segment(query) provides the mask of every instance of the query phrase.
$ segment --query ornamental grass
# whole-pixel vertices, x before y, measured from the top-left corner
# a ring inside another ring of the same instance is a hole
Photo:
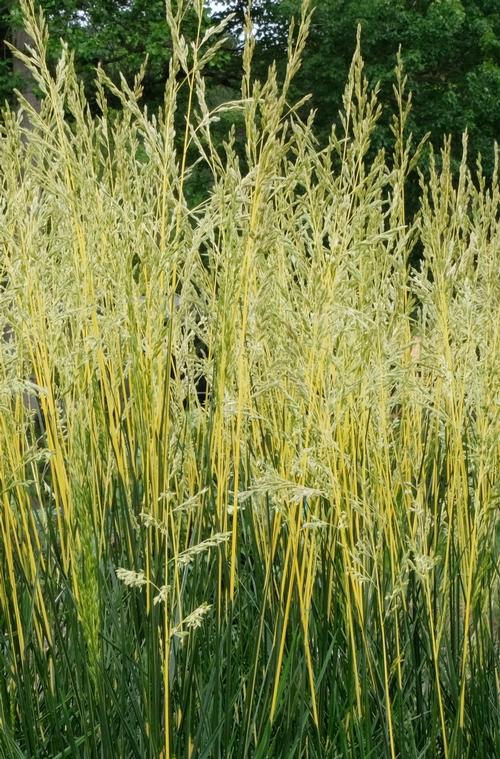
[[[394,74],[393,152],[376,151],[372,137],[382,106],[364,78],[359,38],[339,115],[326,146],[318,146],[306,102],[292,102],[289,88],[298,69],[311,17],[308,2],[290,33],[287,69],[281,77],[272,67],[265,82],[252,79],[254,36],[248,19],[240,98],[209,105],[202,70],[220,46],[223,29],[201,33],[203,2],[196,0],[200,23],[197,39],[187,42],[182,33],[183,2],[166,12],[174,49],[162,109],[153,115],[141,106],[141,78],[117,84],[97,70],[97,115],[91,112],[66,46],[54,73],[46,64],[47,27],[30,0],[23,7],[33,49],[24,58],[42,95],[41,109],[4,110],[0,134],[0,308],[3,337],[0,347],[0,757],[61,759],[314,758],[489,759],[500,754],[498,704],[500,384],[500,202],[498,154],[492,183],[468,167],[466,134],[459,171],[453,172],[449,140],[437,154],[407,133],[411,103],[400,61]],[[404,195],[425,150],[430,168],[420,175],[419,209],[410,217]],[[192,201],[201,176],[205,182],[201,200]],[[230,119],[235,126],[221,139],[220,125]]]

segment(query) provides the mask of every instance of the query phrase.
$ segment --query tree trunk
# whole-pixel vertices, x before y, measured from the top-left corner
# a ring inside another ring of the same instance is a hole
[[[40,101],[34,90],[34,82],[31,73],[24,63],[13,55],[12,62],[12,68],[14,76],[22,82],[18,89],[27,101],[36,111],[40,111]],[[30,44],[31,40],[25,29],[12,29],[12,43],[20,52],[25,52],[26,46]],[[23,126],[29,129],[30,123],[28,114],[24,113],[23,118]]]

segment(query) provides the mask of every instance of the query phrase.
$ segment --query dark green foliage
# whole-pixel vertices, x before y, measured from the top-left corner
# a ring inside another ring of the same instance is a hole
[[[43,9],[50,28],[49,57],[54,64],[60,53],[60,38],[64,39],[75,53],[76,69],[85,86],[91,105],[95,107],[95,68],[101,64],[114,81],[118,81],[120,72],[130,82],[148,56],[148,63],[143,83],[145,103],[153,110],[163,103],[163,96],[172,50],[171,36],[166,21],[164,0],[135,0],[125,3],[115,0],[89,0],[81,4],[74,0],[44,0],[39,4]],[[13,79],[11,53],[3,42],[0,74],[0,100],[11,99],[13,87],[20,87],[20,82]],[[22,18],[15,3],[0,16],[0,29],[2,40],[12,41],[12,31],[22,25]],[[183,32],[188,40],[195,38],[198,24],[195,13],[191,12],[184,15],[182,24]],[[216,62],[211,65],[214,73],[222,63]],[[207,13],[204,29],[208,24],[209,18]],[[174,14],[176,3],[172,3]]]
[[[467,128],[470,136],[470,154],[472,163],[478,151],[482,152],[484,172],[490,176],[493,168],[493,142],[500,134],[500,0],[353,0],[321,0],[316,6],[306,53],[296,84],[298,94],[313,92],[312,104],[317,109],[316,122],[318,132],[326,138],[341,106],[341,98],[355,43],[357,25],[362,24],[362,47],[366,73],[371,84],[380,82],[385,111],[378,126],[373,147],[390,145],[389,121],[390,117],[394,66],[399,45],[408,79],[408,89],[413,93],[413,108],[409,127],[417,140],[431,130],[434,146],[440,146],[444,134],[452,134],[455,157],[461,157],[461,133]],[[299,0],[284,0],[276,4],[278,13],[285,19],[298,12]]]
[[[358,24],[362,26],[362,45],[367,77],[372,84],[379,82],[386,107],[372,141],[372,151],[391,145],[390,120],[394,66],[399,45],[408,77],[408,88],[413,94],[413,109],[408,126],[417,140],[430,130],[435,147],[441,144],[443,135],[451,134],[454,157],[460,160],[462,131],[468,129],[471,165],[481,152],[485,175],[490,176],[493,169],[493,142],[500,134],[500,0],[396,0],[321,0],[316,5],[305,57],[295,83],[294,96],[313,93],[311,104],[316,110],[316,133],[324,142],[342,104],[342,93],[353,52]],[[171,54],[171,39],[165,20],[164,0],[138,0],[125,4],[115,0],[89,0],[84,4],[69,0],[44,0],[42,4],[51,28],[50,52],[54,61],[59,51],[59,38],[64,38],[75,52],[77,70],[85,85],[91,106],[95,108],[94,69],[100,63],[116,81],[120,71],[130,81],[148,55],[148,64],[143,84],[143,102],[154,111],[163,101],[163,91]],[[252,5],[252,15],[257,32],[254,74],[265,78],[267,67],[275,60],[279,70],[284,67],[289,20],[299,12],[300,0],[255,0]],[[239,89],[241,36],[248,3],[244,0],[231,0],[218,6],[212,18],[219,20],[231,12],[234,16],[229,26],[230,39],[205,72],[211,103]],[[0,63],[0,100],[11,99],[13,88],[23,86],[18,77],[13,76],[10,52],[3,42]],[[5,3],[0,19],[0,38],[9,40],[21,21],[15,2]],[[183,18],[183,29],[188,41],[196,36],[195,14]],[[192,187],[193,200],[200,200],[204,195]],[[208,7],[205,13],[206,25],[210,20]]]

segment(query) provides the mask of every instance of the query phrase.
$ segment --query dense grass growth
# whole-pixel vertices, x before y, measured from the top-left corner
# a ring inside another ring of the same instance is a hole
[[[380,107],[364,82],[359,48],[355,54],[341,117],[326,149],[318,153],[310,126],[287,101],[287,89],[298,65],[309,20],[307,10],[291,38],[286,80],[252,84],[249,32],[241,101],[227,105],[246,125],[246,154],[238,156],[231,134],[222,150],[214,146],[201,73],[214,37],[185,46],[179,18],[170,18],[176,46],[163,111],[154,118],[138,106],[139,85],[117,89],[100,72],[102,116],[91,119],[67,53],[52,78],[44,63],[45,28],[27,7],[34,49],[30,65],[45,96],[40,114],[30,113],[31,130],[21,128],[21,116],[6,112],[0,136],[0,304],[4,333],[0,359],[0,756],[50,758],[354,757],[489,759],[500,753],[497,704],[500,320],[500,195],[497,171],[492,188],[465,168],[453,178],[446,144],[421,191],[421,210],[415,219],[404,218],[405,179],[419,161],[404,128],[409,106],[400,70],[395,76],[394,154],[365,160]],[[193,209],[184,198],[198,159],[214,178],[203,203]],[[175,134],[178,89],[188,88],[184,135]],[[110,88],[122,101],[122,113],[110,119],[105,94]],[[201,371],[208,379],[208,400],[200,406],[194,384]]]

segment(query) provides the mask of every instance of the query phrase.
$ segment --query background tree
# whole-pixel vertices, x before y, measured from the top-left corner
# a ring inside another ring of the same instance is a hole
[[[413,94],[413,108],[409,125],[417,140],[430,130],[434,144],[439,147],[445,134],[452,135],[455,156],[461,151],[461,134],[466,128],[469,132],[471,161],[479,150],[482,154],[485,169],[489,174],[493,167],[493,142],[500,136],[500,0],[322,0],[317,2],[309,39],[301,70],[296,81],[297,93],[312,92],[312,105],[317,109],[316,123],[319,136],[326,137],[341,105],[341,97],[354,48],[357,24],[362,25],[362,49],[366,73],[371,83],[380,82],[384,112],[377,131],[376,139],[379,145],[390,145],[390,113],[396,56],[400,44],[408,82],[408,88]],[[275,7],[285,20],[301,6],[299,0],[281,0]]]
[[[148,63],[144,80],[144,102],[154,109],[163,102],[163,93],[171,52],[171,39],[166,19],[165,0],[50,0],[42,0],[39,4],[43,10],[49,25],[50,32],[49,57],[56,61],[60,51],[60,38],[64,39],[75,53],[75,62],[78,74],[84,82],[88,98],[93,104],[95,68],[100,63],[111,78],[117,80],[120,72],[130,81],[148,56]],[[0,27],[2,39],[2,59],[0,71],[0,100],[12,100],[13,89],[20,84],[15,74],[12,56],[4,41],[9,40],[15,44],[23,33],[22,20],[16,0],[10,0],[9,4],[3,4],[0,16]],[[183,14],[182,29],[187,39],[194,39],[198,24],[196,12],[192,6]],[[222,72],[224,55],[222,53],[212,65],[208,76]],[[203,29],[210,23],[209,13],[205,11]],[[173,2],[172,9],[175,14],[177,3]]]
[[[462,131],[469,129],[471,163],[480,150],[487,175],[493,169],[493,142],[500,134],[500,0],[314,0],[316,7],[304,59],[292,93],[296,97],[312,92],[312,105],[316,110],[316,133],[324,143],[341,106],[342,94],[354,48],[357,24],[362,25],[362,47],[366,73],[372,85],[379,80],[384,111],[376,131],[373,149],[391,145],[390,122],[394,64],[400,44],[414,105],[408,126],[417,140],[430,130],[435,147],[441,145],[444,133],[452,135],[455,157],[460,153]],[[77,67],[92,105],[94,68],[100,62],[115,80],[120,71],[130,80],[148,54],[148,64],[144,81],[144,101],[152,110],[161,104],[170,55],[170,39],[162,0],[41,0],[51,28],[51,54],[55,60],[63,36],[75,52]],[[241,36],[248,0],[205,3],[205,24],[232,13],[229,42],[205,72],[209,88],[208,99],[214,104],[233,94],[239,88]],[[278,70],[284,66],[289,20],[300,9],[300,0],[252,0],[252,14],[256,27],[255,76],[263,78],[270,63],[276,59]],[[12,97],[13,86],[18,86],[26,72],[14,64],[4,43],[0,63],[0,101]],[[16,0],[4,0],[0,14],[0,37],[24,44]],[[195,13],[186,13],[182,23],[187,38],[195,34]]]
[[[24,63],[13,55],[9,47],[8,42],[19,50],[24,51],[30,42],[29,36],[24,28],[19,7],[15,0],[10,0],[2,5],[2,13],[0,17],[0,42],[1,46],[0,71],[0,94],[5,93],[5,97],[11,100],[14,88],[18,89],[26,99],[35,109],[39,109],[39,101],[30,72]]]

